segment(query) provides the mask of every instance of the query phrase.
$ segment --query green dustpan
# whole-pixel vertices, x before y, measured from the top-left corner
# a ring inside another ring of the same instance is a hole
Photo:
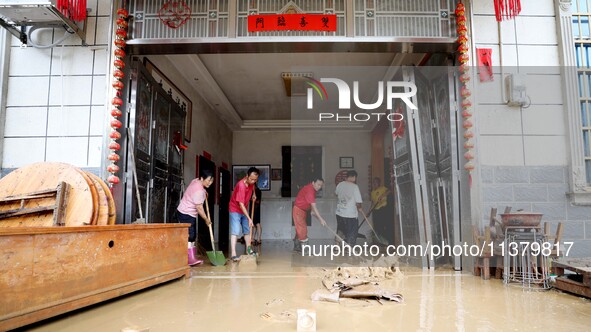
[[[226,259],[222,251],[216,251],[214,241],[213,234],[211,226],[209,223],[208,227],[213,251],[207,251],[206,253],[212,265],[216,266],[225,265],[226,263]],[[206,210],[208,219],[210,219],[209,209],[207,199],[205,200],[206,206]]]

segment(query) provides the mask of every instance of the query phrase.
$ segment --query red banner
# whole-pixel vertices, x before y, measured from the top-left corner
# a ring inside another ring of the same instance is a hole
[[[493,72],[492,67],[492,49],[488,48],[477,48],[478,64],[480,82],[489,82],[494,80]]]
[[[288,30],[324,31],[336,31],[336,15],[332,14],[279,14],[277,15],[252,15],[248,16],[248,31],[251,32],[267,31]]]

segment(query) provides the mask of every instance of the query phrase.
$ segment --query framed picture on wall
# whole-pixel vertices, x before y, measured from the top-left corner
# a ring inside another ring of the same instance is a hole
[[[265,164],[261,165],[232,165],[232,173],[233,187],[235,187],[236,183],[245,177],[246,177],[248,169],[251,167],[256,167],[260,172],[258,180],[257,185],[261,191],[267,191],[271,190],[271,168],[269,164]]]
[[[340,157],[340,168],[354,168],[354,157]]]
[[[146,69],[152,76],[161,86],[186,113],[184,129],[184,140],[187,142],[191,142],[191,134],[192,112],[192,104],[191,100],[158,69],[148,58],[144,58],[144,65]]]

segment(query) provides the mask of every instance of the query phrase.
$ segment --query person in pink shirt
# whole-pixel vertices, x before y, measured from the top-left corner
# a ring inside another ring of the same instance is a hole
[[[323,226],[326,226],[326,222],[320,215],[317,209],[315,201],[316,196],[316,192],[322,188],[324,181],[322,178],[318,178],[301,188],[297,196],[293,206],[292,215],[294,222],[296,234],[296,238],[294,240],[294,251],[300,252],[303,244],[307,244],[308,240],[307,233],[307,225],[306,221],[307,211],[312,211],[311,214],[318,219]]]
[[[229,205],[231,244],[231,259],[234,261],[239,261],[239,257],[236,253],[236,243],[238,238],[243,234],[245,241],[247,254],[257,255],[251,248],[250,228],[253,227],[253,221],[249,215],[247,207],[250,200],[255,201],[256,199],[256,194],[254,194],[254,185],[258,180],[260,171],[254,167],[249,167],[246,177],[238,181],[232,194]]]
[[[197,259],[196,248],[194,242],[196,238],[196,229],[197,215],[201,216],[208,226],[212,224],[207,216],[204,209],[204,203],[206,199],[206,188],[210,187],[214,180],[213,173],[211,170],[206,169],[201,172],[200,178],[192,180],[191,182],[185,191],[176,212],[178,222],[183,223],[190,223],[188,241],[188,264],[193,265],[200,264],[204,261]]]

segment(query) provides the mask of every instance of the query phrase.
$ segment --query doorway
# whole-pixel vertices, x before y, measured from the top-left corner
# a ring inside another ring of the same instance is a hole
[[[417,95],[411,99],[418,109],[413,110],[403,104],[398,105],[398,109],[405,115],[402,125],[392,127],[393,147],[393,168],[395,179],[396,220],[398,220],[400,245],[420,245],[424,248],[434,244],[441,247],[445,244],[452,246],[460,244],[460,224],[459,193],[460,187],[458,149],[459,143],[456,129],[458,117],[455,89],[456,76],[451,66],[429,66],[417,68],[404,68],[398,75],[399,79],[414,83],[417,88]],[[461,259],[448,253],[431,257],[427,251],[428,255],[420,255],[420,264],[424,269],[450,265],[456,270],[461,270]]]

